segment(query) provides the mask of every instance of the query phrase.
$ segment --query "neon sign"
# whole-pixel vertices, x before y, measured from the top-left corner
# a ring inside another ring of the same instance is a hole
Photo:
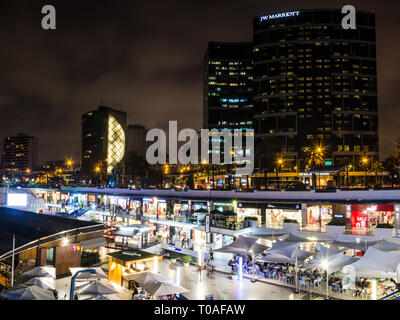
[[[269,20],[283,18],[287,17],[298,16],[300,12],[301,11],[292,11],[294,12],[289,12],[273,14],[262,16],[260,18],[260,22],[266,21]]]

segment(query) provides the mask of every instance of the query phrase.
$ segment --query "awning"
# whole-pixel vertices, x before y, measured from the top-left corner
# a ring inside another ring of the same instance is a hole
[[[90,249],[95,249],[100,247],[104,247],[106,244],[105,238],[103,237],[99,237],[97,238],[91,239],[89,240],[81,241],[82,250],[84,251]]]

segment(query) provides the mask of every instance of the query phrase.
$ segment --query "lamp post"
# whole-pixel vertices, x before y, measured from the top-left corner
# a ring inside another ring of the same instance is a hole
[[[295,293],[299,293],[298,282],[298,259],[296,256],[295,263]]]
[[[327,259],[323,260],[321,264],[322,268],[326,271],[326,300],[330,299],[329,298],[329,275],[328,271],[329,265],[328,261],[326,260]]]
[[[364,182],[366,188],[367,186],[367,169],[368,159],[367,157],[363,157],[362,160],[362,162],[364,166]]]
[[[277,188],[280,189],[279,180],[279,167],[281,167],[283,163],[283,161],[280,157],[277,161],[276,173],[277,179]]]
[[[252,257],[253,265],[253,273],[252,277],[251,282],[256,282],[256,279],[254,278],[255,274],[255,257],[254,252],[251,248],[250,253]]]

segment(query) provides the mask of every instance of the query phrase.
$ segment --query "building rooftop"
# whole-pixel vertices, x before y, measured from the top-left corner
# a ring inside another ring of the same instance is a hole
[[[142,260],[150,259],[156,256],[155,254],[135,249],[128,249],[130,250],[126,250],[109,253],[108,256],[110,256],[118,260],[125,262],[137,261]]]
[[[41,214],[2,207],[0,209],[0,259],[5,259],[12,250],[13,234],[15,234],[16,250],[17,253],[25,250],[33,246],[37,245],[37,240],[41,238],[41,243],[57,240],[63,237],[73,235],[74,232],[85,233],[85,231],[98,231],[104,229],[104,225],[97,223],[65,218],[51,215]]]

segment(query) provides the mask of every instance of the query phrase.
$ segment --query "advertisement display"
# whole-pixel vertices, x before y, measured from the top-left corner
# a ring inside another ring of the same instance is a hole
[[[23,193],[18,193],[14,194],[12,193],[8,193],[7,196],[7,206],[12,207],[27,207],[27,194]]]
[[[352,205],[352,215],[351,222],[352,228],[357,229],[364,229],[370,227],[375,227],[380,224],[390,225],[394,226],[394,205]]]

